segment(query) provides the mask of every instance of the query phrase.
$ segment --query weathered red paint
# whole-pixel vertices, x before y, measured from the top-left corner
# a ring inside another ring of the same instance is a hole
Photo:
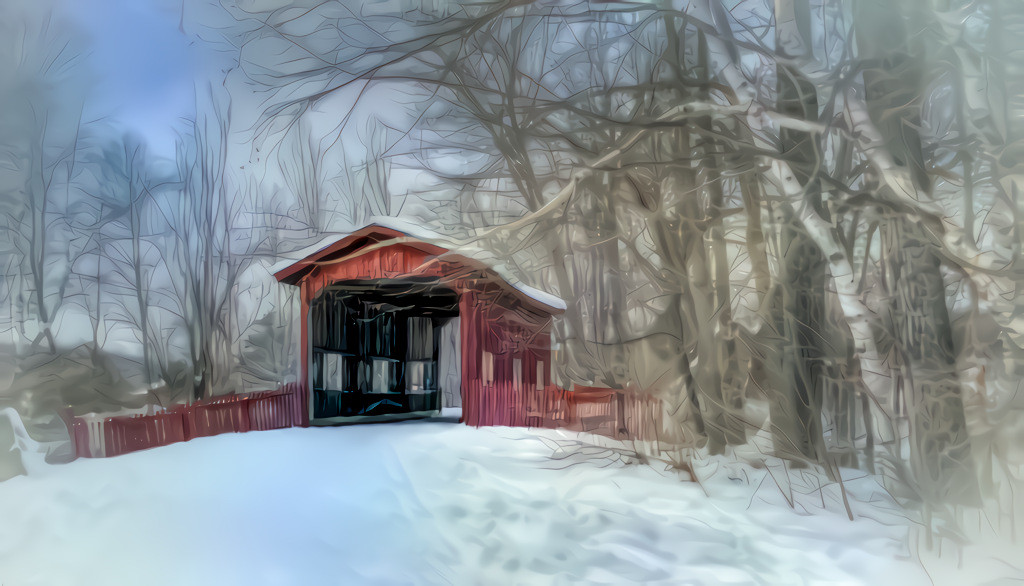
[[[153,415],[108,417],[97,423],[91,431],[88,422],[79,417],[68,417],[76,457],[108,457],[192,439],[226,433],[265,430],[304,425],[305,401],[300,385],[293,383],[274,391],[219,397],[186,405],[179,405],[167,411]]]
[[[278,281],[300,286],[302,330],[302,381],[308,397],[310,353],[308,320],[311,303],[325,287],[344,280],[409,279],[430,277],[438,280],[438,285],[455,291],[458,296],[461,324],[463,421],[471,425],[543,425],[550,417],[540,414],[528,415],[528,405],[546,403],[541,397],[551,386],[551,359],[550,340],[552,316],[562,311],[528,296],[512,286],[486,265],[435,245],[414,239],[399,231],[371,225],[275,273]],[[538,369],[544,380],[538,385]]]
[[[91,431],[84,419],[65,414],[77,457],[108,457],[218,434],[264,430],[295,426],[308,426],[307,400],[300,384],[292,383],[275,391],[220,397],[187,405],[181,405],[155,415],[109,417],[96,424]],[[571,429],[604,435],[615,438],[657,441],[662,404],[655,398],[614,389],[576,386],[571,392],[548,383],[543,389],[482,384],[474,386],[475,392],[467,393],[463,409],[465,423],[476,426],[500,425]]]
[[[309,329],[309,311],[312,298],[309,291],[310,287],[306,281],[302,281],[300,285],[300,297],[301,343],[299,391],[306,399],[305,407],[302,411],[303,427],[308,427],[312,412],[312,406],[309,401],[310,391],[308,382],[310,378],[310,363],[311,359],[309,345],[310,336]]]
[[[78,457],[112,456],[210,435],[309,425],[312,407],[308,387],[310,364],[309,307],[323,288],[337,281],[433,277],[458,294],[461,322],[463,422],[475,426],[501,425],[575,429],[625,439],[658,440],[662,406],[659,400],[616,389],[576,386],[568,391],[551,383],[551,317],[559,311],[516,290],[486,266],[427,243],[416,241],[397,231],[372,225],[277,273],[278,280],[301,287],[301,380],[274,391],[212,398],[149,416],[109,417],[91,427],[84,419],[65,414]]]
[[[500,291],[490,288],[463,292],[460,302],[462,326],[463,419],[468,425],[550,426],[565,417],[558,414],[565,411],[548,400],[552,395],[557,396],[559,391],[550,383],[550,338],[551,316],[521,307],[512,308],[494,300],[500,298]],[[538,369],[543,373],[544,379],[538,387]],[[518,376],[515,367],[516,359],[520,364]],[[485,366],[485,359],[494,363],[491,367]]]

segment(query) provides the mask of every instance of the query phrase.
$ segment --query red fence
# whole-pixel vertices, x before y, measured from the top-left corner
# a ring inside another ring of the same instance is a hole
[[[112,456],[177,442],[186,441],[188,437],[185,431],[181,414],[174,411],[147,416],[109,418],[102,424],[103,455]],[[78,452],[80,456],[89,455]]]
[[[197,437],[213,436],[223,433],[255,431],[308,425],[305,400],[302,386],[292,383],[274,391],[219,397],[173,408],[167,411],[151,415],[109,417],[98,421],[90,421],[81,417],[71,417],[70,425],[77,457],[97,457],[112,456],[188,440]]]
[[[572,392],[552,385],[543,389],[515,388],[510,384],[483,385],[475,381],[476,387],[463,398],[463,422],[473,426],[504,426],[562,428],[599,434],[618,439],[648,440],[657,437],[656,422],[661,420],[661,402],[655,398],[618,389],[576,386]]]
[[[219,397],[173,408],[153,415],[120,416],[91,421],[82,417],[73,417],[69,420],[77,457],[101,457],[118,455],[206,436],[308,425],[307,403],[302,386],[294,383],[273,391]],[[599,434],[614,438],[647,440],[656,437],[656,422],[660,420],[661,404],[657,399],[616,389],[577,386],[571,391],[552,386],[542,389],[515,388],[510,384],[486,386],[465,394],[463,406],[463,422],[473,426],[501,426],[563,428]]]

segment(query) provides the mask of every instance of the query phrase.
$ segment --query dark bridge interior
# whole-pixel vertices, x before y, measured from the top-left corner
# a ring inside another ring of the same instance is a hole
[[[438,381],[438,353],[440,328],[448,320],[458,316],[458,295],[453,291],[439,285],[436,279],[425,280],[367,280],[338,282],[325,289],[310,305],[312,361],[313,419],[322,421],[348,417],[372,417],[433,412],[441,409]]]

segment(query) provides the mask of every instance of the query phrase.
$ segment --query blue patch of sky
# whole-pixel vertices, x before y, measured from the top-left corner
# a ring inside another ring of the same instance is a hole
[[[167,157],[173,157],[176,131],[184,128],[183,118],[194,111],[194,84],[201,71],[200,50],[191,39],[179,30],[179,14],[172,3],[155,0],[78,0],[68,2],[67,13],[90,39],[91,46],[84,65],[97,76],[83,114],[86,120],[106,118],[145,138],[154,154]]]

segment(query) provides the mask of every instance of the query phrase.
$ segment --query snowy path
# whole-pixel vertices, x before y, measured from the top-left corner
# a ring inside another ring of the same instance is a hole
[[[47,467],[0,484],[0,582],[5,586],[73,584],[507,584],[586,583],[744,584],[859,583],[913,585],[929,581],[914,561],[898,561],[907,528],[862,518],[851,524],[839,510],[806,515],[761,499],[751,486],[727,481],[702,487],[646,466],[626,465],[613,454],[552,460],[551,440],[569,436],[562,432],[499,428],[474,429],[442,421],[330,428],[293,429],[206,438],[126,456]]]

